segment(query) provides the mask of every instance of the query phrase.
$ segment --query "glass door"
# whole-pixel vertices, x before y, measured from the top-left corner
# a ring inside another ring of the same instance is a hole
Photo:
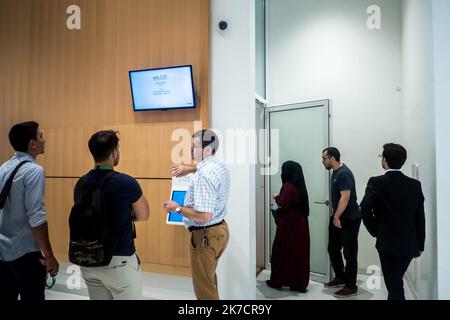
[[[279,192],[281,187],[281,166],[283,162],[290,160],[297,161],[302,165],[309,197],[310,212],[309,219],[311,254],[310,258],[311,280],[322,282],[329,281],[330,275],[330,264],[327,250],[328,240],[328,224],[330,212],[329,201],[330,188],[329,183],[329,172],[323,167],[321,159],[322,150],[329,145],[329,100],[319,101],[267,108],[266,127],[268,131],[268,159],[270,159],[270,174],[266,179],[266,219],[266,266],[270,265],[271,249],[275,234],[276,227],[269,209],[274,202],[272,195]]]

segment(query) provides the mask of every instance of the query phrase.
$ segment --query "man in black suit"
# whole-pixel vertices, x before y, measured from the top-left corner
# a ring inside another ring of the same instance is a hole
[[[403,285],[403,276],[413,258],[419,257],[424,250],[425,234],[424,198],[420,182],[404,175],[400,170],[407,158],[407,152],[401,145],[390,143],[383,146],[382,161],[382,166],[386,171],[385,175],[369,178],[364,198],[361,203],[361,210],[363,222],[370,234],[377,238],[376,247],[379,253],[382,271],[388,292],[388,300],[405,300]]]

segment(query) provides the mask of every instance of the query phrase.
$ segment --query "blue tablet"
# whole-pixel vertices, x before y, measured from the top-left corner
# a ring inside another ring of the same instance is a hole
[[[171,212],[167,214],[166,224],[173,224],[184,225],[183,220],[183,216],[176,212]],[[172,190],[171,199],[181,205],[184,205],[184,201],[187,191]]]

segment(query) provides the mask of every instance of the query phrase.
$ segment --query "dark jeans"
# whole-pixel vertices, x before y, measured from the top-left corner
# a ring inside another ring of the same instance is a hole
[[[0,261],[0,301],[14,301],[18,299],[18,295],[20,294],[20,299],[26,301],[45,301],[45,294],[46,268],[41,263],[39,259],[43,259],[40,252],[31,252],[13,261],[9,262]]]
[[[333,223],[333,217],[331,217],[329,227],[329,237],[328,250],[331,262],[336,278],[338,278],[345,281],[345,286],[353,289],[356,287],[356,283],[358,266],[357,262],[358,248],[358,235],[361,222],[361,219],[349,220],[345,219],[341,219],[341,223],[342,229],[336,228]],[[346,264],[344,269],[344,264],[341,251],[342,249]]]
[[[384,279],[388,292],[388,300],[405,300],[403,282],[403,277],[408,268],[409,265],[412,260],[412,257],[400,257],[394,256],[384,252],[379,251],[379,255]]]

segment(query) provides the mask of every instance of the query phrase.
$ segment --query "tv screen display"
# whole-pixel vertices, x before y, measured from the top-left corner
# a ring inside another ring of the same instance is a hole
[[[140,70],[129,71],[131,90],[134,111],[157,110],[162,110],[186,108],[195,108],[196,104],[194,90],[193,77],[191,64],[184,66],[180,66],[163,68]]]
[[[167,218],[166,223],[169,224],[175,224],[184,225],[183,220],[183,216],[180,214],[176,212],[171,212],[167,214]],[[187,191],[181,191],[173,190],[172,192],[171,199],[181,205],[184,205],[184,202]]]

